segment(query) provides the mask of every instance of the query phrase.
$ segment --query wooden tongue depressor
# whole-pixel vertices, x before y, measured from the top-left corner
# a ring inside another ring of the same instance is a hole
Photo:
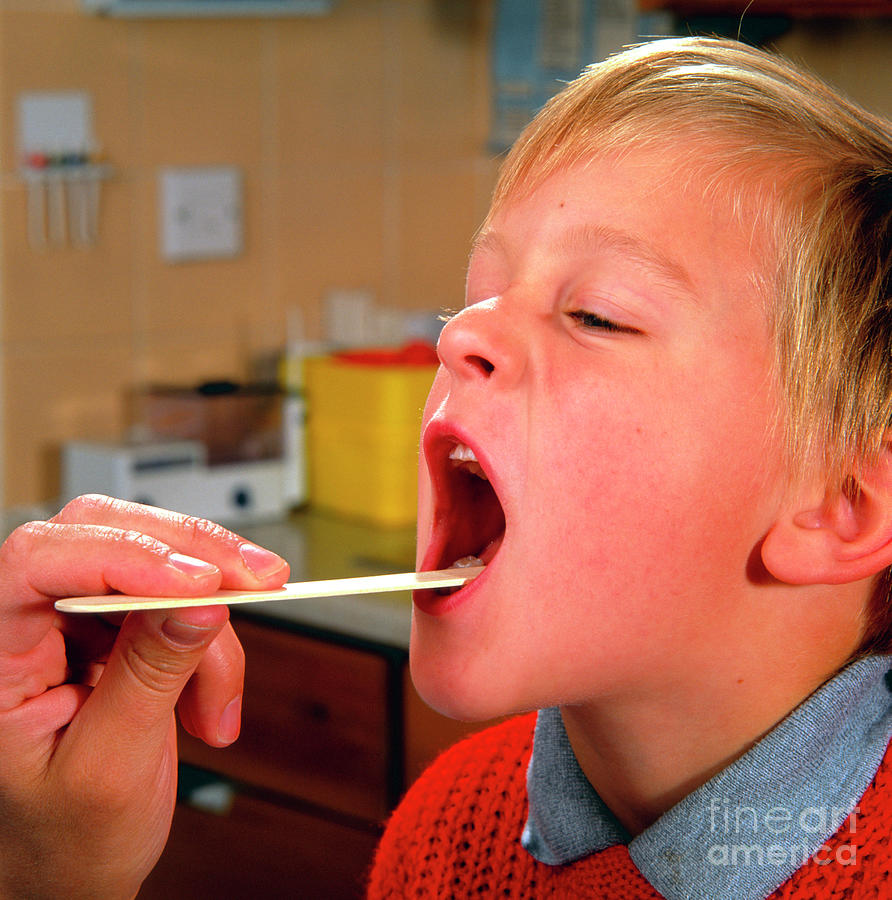
[[[251,591],[219,590],[215,594],[196,597],[161,597],[114,594],[67,598],[56,601],[54,609],[68,613],[103,613],[150,609],[157,609],[253,603],[292,599],[306,599],[402,591],[416,589],[434,589],[461,586],[479,575],[485,567],[481,565],[432,571],[377,575],[285,584],[282,588],[271,591]]]

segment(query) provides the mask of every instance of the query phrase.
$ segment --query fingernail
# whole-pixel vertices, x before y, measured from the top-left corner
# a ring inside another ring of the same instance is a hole
[[[239,552],[246,567],[258,578],[265,578],[279,571],[285,566],[285,562],[277,555],[256,545],[247,542],[239,545]]]
[[[186,555],[178,552],[171,552],[168,556],[168,564],[179,571],[191,577],[200,577],[215,573],[219,571],[215,565]]]
[[[242,698],[240,694],[230,702],[223,711],[218,724],[217,735],[217,739],[222,743],[230,744],[236,740],[240,731]]]
[[[199,645],[208,639],[208,635],[215,630],[186,623],[169,615],[161,624],[161,630],[172,642],[188,647]]]

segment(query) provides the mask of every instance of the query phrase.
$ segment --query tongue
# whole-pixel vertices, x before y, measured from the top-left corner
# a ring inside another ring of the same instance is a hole
[[[465,568],[476,567],[484,565],[483,561],[479,558],[470,554],[457,560],[452,564],[452,568]]]
[[[489,563],[494,557],[498,551],[504,537],[504,532],[495,538],[481,551],[479,556],[473,555],[468,555],[456,560],[452,564],[451,568],[463,568],[483,566]]]
[[[488,564],[494,557],[498,551],[504,537],[504,531],[486,545],[487,546],[477,555],[468,555],[456,560],[452,564],[452,568],[458,568],[475,567]]]

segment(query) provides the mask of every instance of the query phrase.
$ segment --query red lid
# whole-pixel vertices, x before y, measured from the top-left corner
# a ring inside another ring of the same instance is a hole
[[[412,341],[399,348],[388,348],[384,349],[376,348],[341,352],[333,355],[335,359],[353,364],[373,366],[422,366],[437,365],[439,361],[435,348],[430,344],[424,341]]]

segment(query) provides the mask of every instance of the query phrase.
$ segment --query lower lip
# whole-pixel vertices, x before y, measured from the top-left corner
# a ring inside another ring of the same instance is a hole
[[[449,613],[471,601],[476,594],[481,589],[489,574],[489,566],[482,573],[458,590],[448,594],[439,594],[435,591],[425,590],[417,590],[413,592],[413,601],[417,609],[428,615],[439,617]]]

